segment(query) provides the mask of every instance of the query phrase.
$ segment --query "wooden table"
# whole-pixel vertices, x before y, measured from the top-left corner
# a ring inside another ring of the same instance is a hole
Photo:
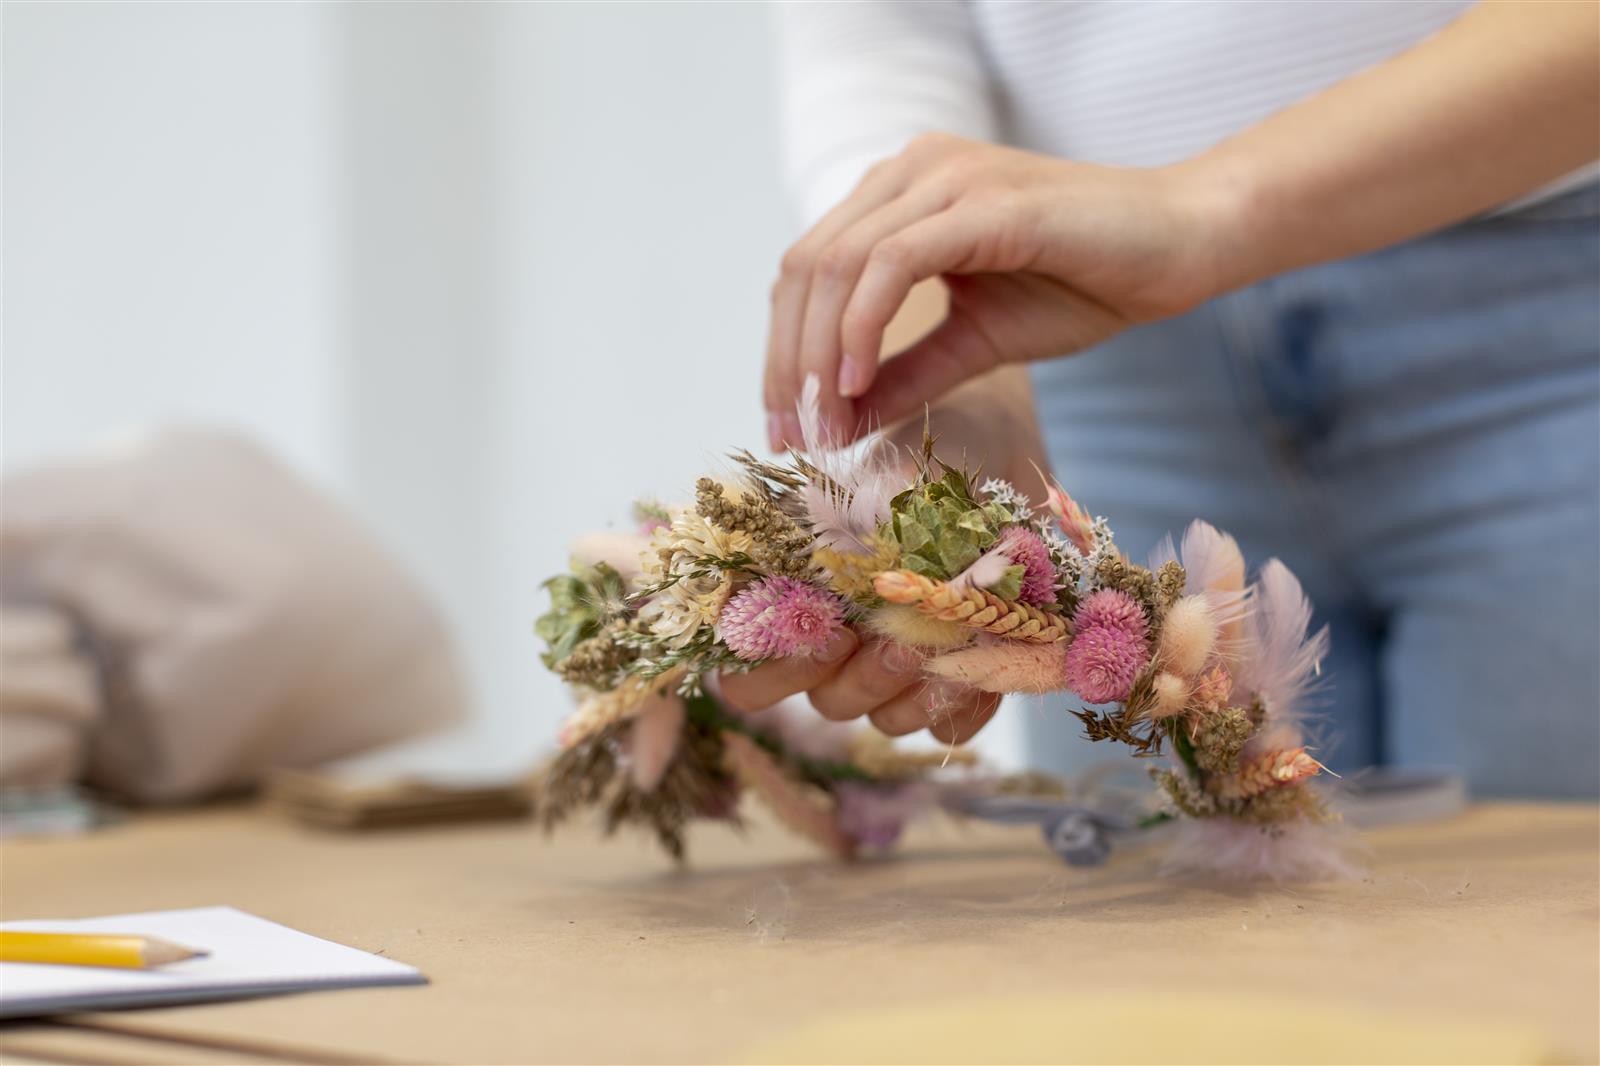
[[[546,843],[525,823],[343,834],[300,828],[251,807],[144,816],[125,826],[74,840],[10,842],[0,852],[4,918],[66,917],[228,903],[305,931],[418,965],[433,980],[429,987],[332,992],[211,1005],[99,1014],[0,1028],[0,1052],[18,1062],[672,1062],[744,1059],[1126,1061],[1551,1061],[1594,1062],[1600,1054],[1600,812],[1591,806],[1492,805],[1448,821],[1370,832],[1371,876],[1357,883],[1289,888],[1242,888],[1159,880],[1153,850],[1124,850],[1098,870],[1063,867],[1029,829],[939,824],[920,830],[894,859],[831,865],[769,826],[739,837],[713,826],[691,837],[692,867],[676,871],[639,838],[600,843],[577,829]]]

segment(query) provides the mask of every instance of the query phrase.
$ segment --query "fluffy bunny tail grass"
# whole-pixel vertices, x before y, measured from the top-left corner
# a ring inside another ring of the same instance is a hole
[[[1342,824],[1298,821],[1285,824],[1265,825],[1243,822],[1227,817],[1182,819],[1160,870],[1164,875],[1212,877],[1230,880],[1265,880],[1275,882],[1306,882],[1348,880],[1361,876],[1363,869],[1352,856],[1360,848],[1357,836]]]

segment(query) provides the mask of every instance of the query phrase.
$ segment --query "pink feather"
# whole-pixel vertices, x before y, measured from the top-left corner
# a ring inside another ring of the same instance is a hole
[[[853,452],[839,447],[837,438],[823,420],[820,411],[820,381],[814,373],[807,375],[797,407],[807,459],[824,474],[825,481],[802,486],[800,496],[819,546],[856,554],[870,553],[869,543],[880,525],[889,519],[891,499],[906,487],[907,477],[898,467],[893,450],[869,445]]]
[[[998,544],[982,555],[967,568],[949,582],[950,587],[957,590],[964,590],[968,588],[986,589],[1000,582],[1004,577],[1007,569],[1016,564],[1006,548]]]
[[[635,786],[646,793],[654,790],[677,752],[685,716],[685,705],[681,698],[670,692],[651,695],[636,713],[626,739],[630,778]]]
[[[1361,868],[1350,856],[1360,845],[1356,836],[1341,824],[1301,821],[1265,826],[1223,817],[1182,819],[1174,829],[1174,839],[1160,869],[1167,875],[1214,877],[1229,880],[1257,880],[1310,882],[1354,879],[1361,875]]]
[[[1246,649],[1235,671],[1236,690],[1259,696],[1265,708],[1268,727],[1291,727],[1272,730],[1280,747],[1284,737],[1299,729],[1304,716],[1304,703],[1329,646],[1329,633],[1326,627],[1307,638],[1313,608],[1296,577],[1280,560],[1270,559],[1262,568],[1251,594],[1252,608],[1246,623]]]
[[[1152,571],[1169,561],[1177,561],[1183,566],[1186,576],[1185,591],[1205,595],[1219,626],[1224,653],[1236,649],[1237,642],[1243,635],[1243,620],[1248,609],[1244,559],[1235,539],[1205,521],[1196,520],[1185,530],[1180,553],[1169,534],[1152,552],[1148,564]]]

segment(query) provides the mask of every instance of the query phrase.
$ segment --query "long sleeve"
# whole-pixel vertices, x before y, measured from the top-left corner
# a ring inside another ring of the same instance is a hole
[[[785,175],[793,205],[808,226],[849,193],[865,171],[876,161],[894,154],[919,133],[939,131],[992,141],[997,131],[990,84],[978,46],[969,4],[963,0],[856,0],[848,3],[793,0],[779,5],[777,19],[782,137]]]

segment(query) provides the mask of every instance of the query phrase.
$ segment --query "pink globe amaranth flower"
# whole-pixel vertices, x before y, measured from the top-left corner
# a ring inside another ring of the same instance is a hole
[[[1065,678],[1069,687],[1091,703],[1119,702],[1126,699],[1136,678],[1150,660],[1146,621],[1142,609],[1130,596],[1118,590],[1104,589],[1089,596],[1080,605],[1074,616],[1075,635],[1066,654]]]
[[[1036,531],[1020,526],[1008,528],[1001,536],[997,546],[1018,565],[1025,569],[1018,599],[1033,606],[1044,606],[1055,602],[1059,585],[1056,569],[1047,546]]]
[[[837,596],[816,586],[783,576],[770,576],[750,584],[730,599],[719,614],[716,629],[719,637],[737,657],[748,662],[771,658],[815,654],[823,650],[844,627],[845,606]]]

